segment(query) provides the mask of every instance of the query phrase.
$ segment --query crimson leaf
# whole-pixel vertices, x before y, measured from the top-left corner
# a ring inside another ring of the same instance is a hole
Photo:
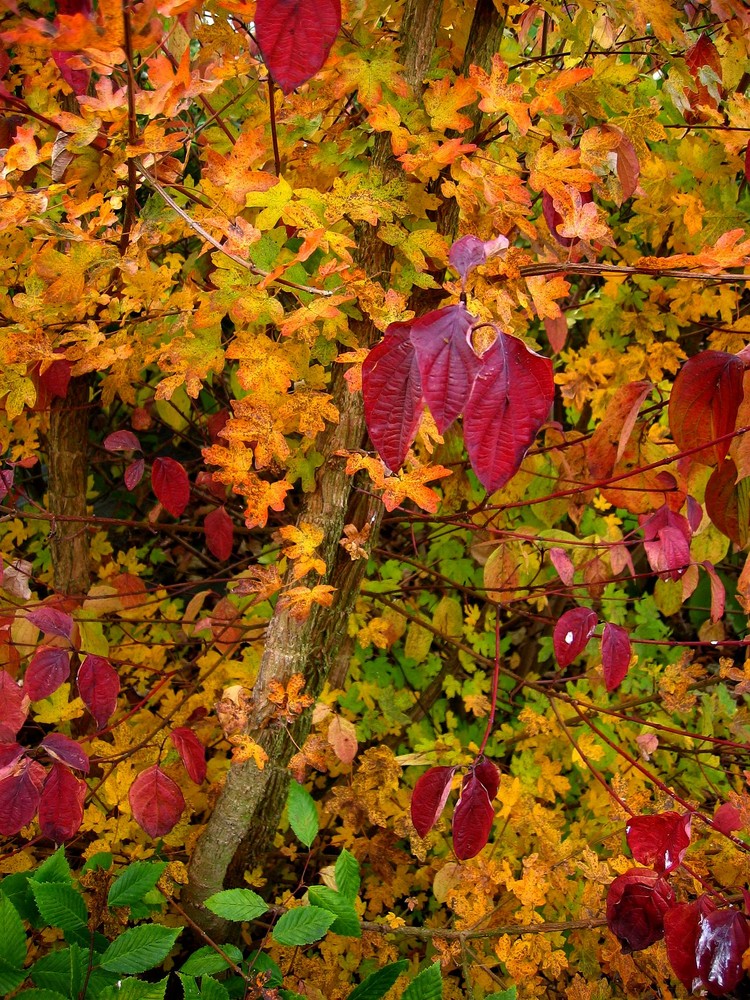
[[[563,669],[570,665],[585,648],[588,641],[597,625],[597,615],[593,610],[580,607],[576,607],[564,613],[557,622],[553,632],[553,648],[559,667]]]
[[[78,742],[61,733],[50,733],[45,736],[41,743],[41,747],[54,759],[86,773],[90,770],[89,758]]]
[[[500,772],[496,765],[486,758],[482,758],[474,767],[474,773],[487,790],[490,801],[494,799],[498,792],[500,780]]]
[[[472,770],[463,780],[461,795],[454,811],[452,826],[453,845],[457,858],[462,861],[467,860],[477,855],[487,843],[494,818],[494,811],[487,788],[476,774],[476,770]]]
[[[443,811],[450,791],[452,779],[456,769],[455,767],[440,766],[431,768],[418,779],[411,797],[411,814],[412,822],[420,837],[425,837],[435,824]]]
[[[389,468],[395,470],[400,467],[414,438],[424,405],[419,369],[408,323],[394,323],[389,326],[384,339],[371,350],[364,362],[362,371],[364,408],[368,431],[375,447]]]
[[[712,996],[721,996],[735,989],[745,975],[742,959],[744,953],[750,944],[750,931],[746,916],[734,907],[701,914],[695,952],[697,969],[702,983]]]
[[[29,698],[7,671],[0,669],[0,730],[8,734],[11,740],[24,724],[28,710]],[[0,738],[5,739],[4,735],[0,732]]]
[[[258,0],[254,20],[257,39],[264,61],[274,80],[284,93],[288,94],[314,76],[323,65],[341,26],[341,0]]]
[[[141,480],[145,469],[145,460],[141,458],[132,461],[125,470],[123,478],[126,486],[129,491],[133,491]]]
[[[181,464],[172,458],[155,458],[152,468],[152,483],[155,495],[169,513],[176,517],[180,516],[189,502],[190,488],[187,473]]]
[[[714,525],[737,545],[744,548],[750,537],[750,477],[741,478],[737,483],[737,468],[730,457],[718,468],[714,470],[706,485],[705,496],[705,504],[707,513]]]
[[[699,989],[701,982],[696,959],[696,948],[701,917],[713,911],[715,907],[708,896],[703,895],[691,903],[679,903],[666,913],[664,919],[665,941],[668,959],[675,974],[689,992]]]
[[[607,896],[606,917],[609,928],[617,937],[626,953],[642,950],[664,937],[664,915],[675,903],[674,893],[666,880],[656,872],[648,869],[632,869],[618,877],[610,884]]]
[[[37,762],[27,758],[21,765],[17,772],[0,781],[0,836],[14,836],[34,818],[40,801],[40,791],[46,775],[45,769]]]
[[[39,805],[39,820],[42,834],[57,843],[71,839],[78,830],[82,822],[86,787],[86,783],[74,775],[64,764],[55,762],[44,784]]]
[[[671,510],[668,505],[664,505],[652,515],[639,518],[645,537],[644,546],[650,566],[663,579],[679,580],[691,561],[690,547],[691,533],[690,525],[686,517]]]
[[[626,838],[633,856],[639,863],[652,865],[657,872],[667,873],[679,866],[690,843],[691,833],[691,815],[670,811],[664,813],[631,817],[626,826]]]
[[[70,660],[68,651],[62,648],[42,646],[36,650],[29,663],[24,676],[24,689],[29,698],[33,701],[37,701],[54,693],[64,682],[68,678],[70,671]]]
[[[224,561],[230,558],[233,549],[234,527],[233,522],[223,506],[216,508],[207,515],[204,521],[204,526],[207,548],[217,559]]]
[[[730,834],[735,831],[742,829],[744,825],[741,812],[736,806],[728,802],[724,802],[715,811],[712,824],[714,828],[725,834]]]
[[[743,397],[742,382],[748,364],[743,358],[721,351],[710,350],[702,352],[687,360],[678,374],[672,389],[669,405],[669,422],[674,441],[682,451],[705,445],[703,450],[692,455],[692,459],[706,465],[720,464],[726,456],[732,438],[727,438],[715,443],[717,438],[731,433],[735,428],[738,410]]]
[[[99,729],[103,728],[115,710],[120,687],[118,674],[105,658],[91,654],[85,657],[78,671],[77,680],[80,696],[93,716]]]
[[[627,631],[620,626],[608,622],[603,629],[601,646],[603,674],[607,690],[612,691],[618,687],[627,674],[631,657],[631,644]]]
[[[129,789],[128,798],[135,819],[150,837],[162,837],[171,831],[181,816],[185,803],[182,793],[177,784],[156,765],[152,765],[137,776]]]
[[[200,785],[206,776],[205,748],[193,731],[186,727],[178,727],[171,732],[170,737],[182,761],[191,780]]]
[[[72,617],[66,613],[50,607],[42,607],[28,613],[27,617],[29,621],[46,634],[58,636],[70,640],[72,636],[74,624]]]
[[[496,340],[481,358],[482,365],[469,400],[464,409],[464,439],[473,469],[484,487],[490,492],[498,490],[508,482],[517,471],[526,452],[533,442],[540,427],[547,417],[555,395],[551,361],[531,351],[518,339],[498,330]]]
[[[462,279],[462,287],[464,287],[470,271],[486,262],[488,258],[508,248],[509,242],[507,238],[501,235],[490,241],[485,242],[473,235],[466,235],[452,244],[449,254],[449,262]]]

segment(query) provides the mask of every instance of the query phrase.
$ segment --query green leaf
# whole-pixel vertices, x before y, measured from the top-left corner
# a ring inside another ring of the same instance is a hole
[[[283,981],[283,976],[281,970],[274,960],[266,953],[261,951],[256,954],[250,967],[250,971],[255,975],[262,974],[265,978],[265,985],[268,989],[279,988]]]
[[[287,804],[290,825],[294,833],[303,845],[310,847],[318,832],[319,824],[316,806],[309,792],[296,781],[290,781]]]
[[[515,984],[510,987],[502,991],[494,993],[486,998],[486,1000],[516,1000],[517,996],[517,988]]]
[[[440,1000],[442,996],[442,980],[439,962],[434,962],[416,976],[408,986],[402,995],[402,1000]]]
[[[204,904],[213,912],[226,919],[238,922],[254,920],[268,910],[268,904],[256,893],[248,889],[238,888],[218,892],[207,899]]]
[[[184,1000],[200,1000],[200,992],[194,977],[178,973],[178,978],[180,979],[183,991]]]
[[[208,976],[203,976],[201,982],[200,995],[203,1000],[229,1000],[229,994],[226,988],[222,984]]]
[[[308,894],[310,902],[314,905],[329,911],[335,915],[336,919],[330,928],[332,932],[345,936],[356,937],[361,937],[361,928],[358,916],[351,902],[347,901],[341,894],[325,886],[314,886],[309,889]]]
[[[20,917],[33,923],[39,922],[39,913],[30,886],[31,872],[18,872],[4,878],[0,884],[0,890],[6,898],[10,900]]]
[[[130,864],[127,868],[113,883],[108,893],[108,905],[112,907],[131,906],[141,901],[146,893],[153,889],[166,867],[166,862],[137,861]]]
[[[72,877],[70,868],[64,854],[64,850],[61,846],[57,851],[46,860],[35,872],[32,880],[37,883],[50,883],[54,882],[72,885]]]
[[[16,995],[15,1000],[70,1000],[70,994],[63,994],[53,990],[35,988],[31,988]]]
[[[41,957],[30,969],[28,974],[37,987],[66,994],[77,995],[80,989],[81,969],[81,949],[76,943],[67,947],[51,952]]]
[[[25,970],[14,968],[9,965],[0,959],[0,995],[7,996],[23,982],[26,978],[27,974]]]
[[[335,865],[335,879],[338,890],[342,897],[352,903],[357,897],[360,886],[360,866],[355,857],[343,848]]]
[[[181,973],[192,977],[221,972],[229,967],[225,959],[209,946],[204,946],[195,951],[187,960],[180,969]],[[242,952],[234,945],[226,944],[221,948],[229,958],[237,964],[243,960]]]
[[[170,928],[157,924],[151,924],[130,928],[117,938],[106,950],[99,960],[100,966],[106,970],[117,973],[132,974],[146,971],[160,964],[171,950],[182,928]]]
[[[385,966],[370,975],[349,994],[347,1000],[380,1000],[391,988],[401,974],[407,970],[409,964],[407,960],[401,960]]]
[[[85,902],[82,896],[68,884],[57,881],[50,881],[38,883],[36,877],[29,882],[42,918],[45,922],[64,931],[79,931],[87,927],[87,911]]]
[[[169,977],[163,979],[154,983],[148,982],[134,978],[127,978],[108,988],[100,995],[99,1000],[164,1000]]]
[[[282,998],[282,1000],[306,1000],[303,996],[294,991],[286,989],[280,989],[279,994]]]
[[[306,906],[287,911],[280,918],[273,930],[272,936],[277,943],[286,946],[293,946],[309,944],[321,939],[336,919],[335,915],[329,911],[316,906]]]
[[[113,857],[111,853],[107,852],[100,852],[91,856],[86,862],[81,870],[82,872],[93,871],[99,869],[108,870],[112,867],[113,861]]]
[[[26,957],[26,935],[22,920],[10,900],[0,893],[0,958],[10,966],[19,969],[23,967]]]

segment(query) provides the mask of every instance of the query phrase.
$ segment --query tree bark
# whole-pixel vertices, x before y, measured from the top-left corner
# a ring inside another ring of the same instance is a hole
[[[48,502],[50,514],[64,519],[53,521],[50,539],[54,587],[60,594],[82,596],[87,593],[90,586],[89,535],[86,523],[87,508],[86,501],[88,467],[87,462],[89,384],[87,378],[75,378],[70,381],[67,394],[63,399],[57,398],[52,401],[48,439]]]
[[[306,677],[305,692],[316,698],[322,688],[346,634],[347,621],[364,573],[366,560],[352,561],[339,544],[346,522],[361,528],[369,522],[373,539],[376,535],[383,509],[380,500],[354,492],[352,478],[345,473],[345,461],[335,452],[360,448],[367,438],[361,394],[351,394],[340,370],[333,375],[332,399],[339,411],[339,422],[323,434],[317,446],[325,461],[318,475],[316,490],[307,497],[298,518],[324,530],[321,554],[329,568],[324,582],[337,588],[331,609],[315,608],[307,621],[301,624],[284,610],[277,612],[269,625],[259,675],[253,690],[254,713],[247,730],[269,756],[265,769],[259,770],[253,762],[232,766],[215,807],[192,855],[185,900],[188,913],[215,941],[225,940],[230,930],[228,923],[209,912],[202,902],[227,884],[242,884],[242,874],[266,854],[275,833],[286,798],[289,777],[286,768],[296,746],[303,742],[311,724],[307,712],[293,726],[290,739],[286,731],[269,724],[268,686],[272,680],[285,681],[297,671]],[[443,0],[406,0],[401,32],[401,57],[410,87],[420,90],[434,49]],[[363,226],[357,233],[358,261],[370,278],[386,283],[393,263],[393,248],[378,239],[376,226]],[[388,134],[379,134],[374,141],[371,168],[394,174],[399,165],[392,159]],[[367,318],[353,325],[360,344],[371,347],[381,334]]]

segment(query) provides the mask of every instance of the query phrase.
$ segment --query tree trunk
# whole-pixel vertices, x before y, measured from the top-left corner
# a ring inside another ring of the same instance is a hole
[[[86,501],[88,468],[87,461],[89,384],[87,378],[75,378],[70,381],[67,394],[63,399],[57,398],[52,401],[48,439],[48,461],[49,465],[48,498],[49,512],[60,519],[52,522],[50,544],[55,590],[60,594],[82,596],[87,593],[90,585],[89,536],[86,522],[87,510]]]

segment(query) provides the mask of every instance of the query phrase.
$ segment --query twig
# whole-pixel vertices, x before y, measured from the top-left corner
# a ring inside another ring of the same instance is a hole
[[[275,172],[278,178],[281,174],[281,166],[277,132],[275,105],[275,90],[273,80],[270,74],[268,76],[268,88],[270,120]]]
[[[569,273],[598,275],[602,274],[643,275],[655,278],[664,278],[689,279],[729,283],[737,281],[750,283],[750,272],[714,274],[708,272],[692,271],[688,269],[654,268],[600,264],[544,262],[520,267],[519,272],[522,277],[559,273]],[[500,276],[493,281],[502,281],[507,280],[506,276]]]
[[[127,7],[127,0],[123,0],[122,12],[124,31],[124,45],[126,57],[128,82],[127,93],[128,123],[128,141],[131,148],[135,145],[137,138],[137,129],[135,103],[135,76],[133,66],[133,52],[130,13]],[[132,157],[127,160],[128,184],[122,234],[119,243],[119,252],[124,255],[129,245],[132,228],[136,214],[136,200],[137,178],[136,165]]]
[[[435,938],[463,941],[473,939],[498,937],[505,935],[516,935],[557,933],[570,930],[589,929],[605,926],[607,922],[605,918],[592,918],[594,919],[554,922],[545,922],[537,924],[515,924],[477,930],[445,930],[438,928],[416,927],[405,926],[401,927],[392,927],[386,924],[369,921],[360,921],[361,929],[385,935],[394,934],[427,940]]]

